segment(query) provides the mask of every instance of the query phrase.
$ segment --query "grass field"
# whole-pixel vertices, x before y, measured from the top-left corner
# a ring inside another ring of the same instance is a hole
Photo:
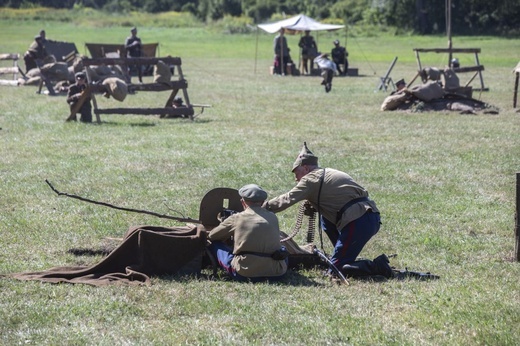
[[[332,93],[325,94],[317,77],[270,77],[272,35],[254,35],[227,35],[211,28],[170,28],[146,26],[137,28],[144,42],[160,42],[160,55],[181,56],[191,102],[213,105],[193,121],[129,115],[102,115],[103,124],[64,123],[69,111],[64,98],[35,94],[36,87],[0,87],[0,230],[1,236],[0,274],[47,269],[54,266],[87,265],[99,262],[100,256],[73,256],[68,249],[113,247],[118,243],[106,238],[121,237],[130,225],[141,224],[172,226],[180,224],[143,215],[122,212],[56,196],[44,182],[48,178],[59,190],[118,205],[197,218],[200,200],[209,189],[222,186],[236,188],[248,183],[259,183],[272,197],[290,189],[295,181],[289,169],[305,140],[324,166],[345,170],[368,190],[382,212],[382,229],[368,244],[361,255],[372,259],[382,253],[399,255],[390,263],[396,267],[430,271],[441,276],[436,282],[390,281],[383,283],[352,281],[350,286],[337,286],[323,277],[320,270],[293,271],[279,284],[242,284],[220,280],[153,278],[151,287],[118,287],[96,288],[82,285],[58,285],[0,279],[0,344],[77,345],[195,345],[517,345],[520,338],[520,265],[514,261],[515,173],[520,171],[520,115],[512,108],[514,79],[512,70],[519,60],[520,41],[495,37],[454,37],[454,47],[481,48],[480,62],[485,66],[484,83],[491,90],[473,96],[500,108],[500,115],[464,115],[446,112],[426,113],[380,112],[380,106],[387,93],[373,91],[395,55],[399,58],[391,77],[412,80],[417,68],[413,48],[446,47],[446,37],[397,37],[374,33],[369,37],[349,35],[350,65],[359,69],[360,77],[334,78]],[[123,43],[130,27],[103,27],[71,23],[0,20],[0,53],[23,53],[41,27],[46,29],[48,38],[74,42],[82,54],[86,42]],[[169,94],[140,92],[125,99],[125,106],[162,106]],[[278,214],[283,231],[290,231],[295,224],[297,207]],[[320,33],[317,40],[321,50],[329,50],[336,36],[344,42],[344,33]],[[421,55],[423,66],[443,67],[448,58],[442,54]],[[472,65],[473,56],[457,56],[463,65]],[[98,99],[102,106],[118,107],[117,101]],[[297,37],[289,37],[289,44],[296,51]]]

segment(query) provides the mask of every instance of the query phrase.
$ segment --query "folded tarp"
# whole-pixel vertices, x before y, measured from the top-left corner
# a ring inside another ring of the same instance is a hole
[[[56,267],[44,271],[9,274],[5,276],[21,280],[35,280],[44,282],[57,283],[87,284],[95,286],[102,286],[114,284],[141,285],[150,283],[150,276],[173,275],[197,262],[197,258],[202,258],[206,244],[206,233],[195,226],[191,227],[186,226],[172,228],[152,226],[136,226],[129,229],[124,238],[124,242],[99,263],[91,266],[67,267]],[[200,270],[200,266],[196,269]]]

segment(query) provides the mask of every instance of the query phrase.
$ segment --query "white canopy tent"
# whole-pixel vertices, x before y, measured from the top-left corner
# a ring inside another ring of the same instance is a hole
[[[329,31],[342,29],[346,26],[342,25],[323,24],[303,14],[299,14],[299,15],[286,19],[273,23],[259,24],[258,27],[263,30],[269,33],[276,33],[282,28],[286,29],[290,33],[300,33],[307,30],[312,31],[321,31],[325,30]]]
[[[299,14],[299,15],[273,23],[267,23],[256,25],[261,29],[269,33],[277,33],[281,28],[285,29],[286,33],[290,34],[294,34],[301,33],[305,31],[332,31],[341,29],[345,27],[344,25],[323,24],[303,14]],[[257,32],[256,46],[255,55],[255,74],[256,72],[257,59],[258,45],[258,30]]]

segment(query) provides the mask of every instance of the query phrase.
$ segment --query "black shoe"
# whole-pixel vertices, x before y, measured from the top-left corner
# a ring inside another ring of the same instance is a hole
[[[375,282],[384,282],[388,280],[388,278],[382,275],[374,274],[364,271],[358,267],[354,265],[345,264],[342,268],[342,273],[345,277],[349,278],[353,278],[357,280]]]
[[[387,256],[383,254],[374,259],[373,262],[375,264],[376,270],[378,275],[381,275],[387,278],[389,278],[393,277],[393,271],[389,264],[389,260]]]

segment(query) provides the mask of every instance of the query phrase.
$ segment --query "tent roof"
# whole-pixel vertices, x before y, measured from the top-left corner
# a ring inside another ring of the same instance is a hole
[[[332,30],[336,30],[346,27],[342,25],[323,24],[303,14],[302,14],[283,20],[273,23],[258,24],[258,27],[265,31],[270,33],[274,33],[278,32],[282,28],[283,28],[293,33],[309,30],[309,31]]]

